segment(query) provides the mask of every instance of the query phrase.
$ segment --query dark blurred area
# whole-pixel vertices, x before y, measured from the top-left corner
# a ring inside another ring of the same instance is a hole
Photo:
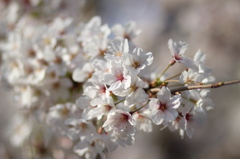
[[[88,20],[95,15],[101,16],[103,23],[107,23],[110,27],[117,23],[123,24],[131,20],[135,21],[137,25],[143,32],[134,40],[135,44],[147,52],[153,52],[154,56],[154,62],[150,69],[158,68],[160,73],[163,70],[171,59],[167,43],[171,37],[174,41],[184,41],[188,43],[189,47],[185,54],[192,58],[199,48],[207,55],[206,61],[206,65],[212,69],[213,74],[216,78],[216,82],[232,80],[240,78],[240,34],[239,30],[240,26],[240,0],[214,0],[210,1],[204,0],[198,0],[194,1],[188,0],[174,0],[170,1],[166,0],[123,0],[119,1],[107,0],[87,0],[84,7],[84,20]],[[136,139],[136,143],[132,146],[124,148],[120,147],[112,153],[108,154],[108,159],[175,159],[236,159],[240,158],[240,124],[240,85],[231,85],[211,90],[211,96],[215,105],[214,109],[208,112],[208,117],[207,124],[202,128],[194,133],[193,138],[189,140],[186,135],[182,140],[178,132],[171,132],[167,129],[161,130],[161,126],[155,126],[153,132],[149,134],[142,133],[138,133]],[[1,119],[0,123],[1,129],[6,125],[9,118],[12,113],[13,106],[12,96],[1,88],[1,99],[0,115]],[[182,71],[184,67],[169,69],[169,75],[173,75]],[[0,136],[1,141],[5,140]]]

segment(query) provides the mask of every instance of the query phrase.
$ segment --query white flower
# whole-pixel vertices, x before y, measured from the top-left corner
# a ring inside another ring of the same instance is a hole
[[[193,60],[188,57],[184,56],[184,52],[185,52],[187,48],[187,44],[186,43],[181,41],[178,43],[174,42],[171,38],[168,42],[168,46],[170,50],[172,56],[175,61],[178,62],[182,63],[188,67],[191,68],[196,68],[196,65],[195,65]]]
[[[182,60],[184,53],[185,52],[187,48],[187,44],[186,43],[181,41],[178,43],[174,42],[171,38],[168,42],[168,46],[170,50],[171,54],[174,59],[175,60],[177,61]]]
[[[153,61],[153,57],[151,52],[145,53],[139,48],[135,48],[131,54],[129,53],[125,53],[124,55],[123,62],[126,67],[131,73],[136,74],[137,74],[147,66],[149,66]]]
[[[200,107],[201,109],[208,110],[213,109],[214,105],[214,104],[211,99],[211,98],[208,97],[210,90],[206,89],[202,89],[204,90],[192,90],[186,91],[187,94],[189,99],[195,102],[196,106]]]
[[[40,100],[42,93],[41,95],[40,91],[35,88],[28,85],[27,86],[23,86],[16,89],[15,87],[15,90],[16,92],[19,91],[19,104],[24,107],[27,108],[33,107],[38,101],[39,103],[39,98]]]
[[[131,21],[129,22],[123,26],[119,24],[114,25],[112,28],[113,33],[117,36],[115,37],[119,37],[124,38],[130,40],[131,40],[141,33],[141,30],[137,29],[135,29],[136,24],[134,23],[136,22]]]
[[[88,79],[91,78],[94,71],[94,67],[93,67],[92,63],[87,63],[82,67],[84,68],[76,68],[73,72],[73,80],[77,82],[83,82]]]
[[[115,136],[114,135],[114,134],[110,132],[108,133],[104,136],[105,141],[104,139],[105,145],[107,152],[111,152],[117,149],[118,145],[117,141],[117,137]]]
[[[102,136],[98,135],[99,134],[95,134],[88,138],[84,138],[74,146],[74,152],[75,152],[80,156],[84,156],[85,159],[94,159],[99,155],[101,159],[105,159],[106,158],[104,152],[103,152],[105,148],[105,144],[103,140]]]
[[[5,78],[8,82],[8,83],[12,84],[17,83],[18,79],[19,81],[19,78],[23,76],[24,72],[24,65],[23,61],[16,59],[17,60],[6,61],[3,63],[1,67],[2,71],[2,78]]]
[[[22,115],[17,114],[16,116],[16,113],[13,117],[12,119],[11,117],[10,125],[7,130],[7,136],[10,140],[10,143],[14,146],[18,147],[22,145],[24,141],[26,141],[29,137],[33,128],[32,120],[29,120],[32,118],[26,118]]]
[[[70,117],[76,112],[77,112],[77,108],[74,104],[70,103],[65,103],[67,104],[58,104],[54,106],[50,107],[47,117],[47,123],[57,126],[55,125],[59,124],[64,124],[63,120],[65,120]],[[59,121],[60,119],[60,123]]]
[[[80,36],[77,38],[80,43],[81,41],[83,45],[84,45],[90,41],[94,40],[92,39],[107,38],[109,36],[110,32],[110,30],[107,25],[105,25],[101,26],[101,18],[97,16],[95,16],[86,24],[81,28],[80,32]]]
[[[132,145],[134,142],[135,141],[134,134],[129,134],[128,129],[126,129],[121,132],[113,131],[109,132],[112,138],[111,137],[112,142],[116,143],[118,145],[122,145],[120,146],[125,147],[127,145]],[[109,151],[109,148],[108,149]]]
[[[96,98],[92,100],[90,104],[93,106],[97,106],[95,107],[90,110],[89,111],[87,117],[87,119],[91,119],[97,117],[101,117],[103,115],[108,115],[108,114],[115,106],[114,102],[113,101],[112,97],[108,97],[104,98]]]
[[[104,84],[100,83],[102,82],[94,83],[92,82],[93,85],[89,85],[85,87],[84,86],[84,90],[83,95],[85,95],[92,99],[96,98],[97,97],[107,97],[109,96],[109,92]]]
[[[181,118],[179,122],[180,126],[181,129],[184,130],[189,138],[192,138],[193,132],[197,129],[205,124],[206,116],[205,117],[205,112],[201,109],[198,108],[194,109],[193,104],[189,103],[188,103],[182,108],[181,113],[183,117],[184,118]]]
[[[132,115],[132,116],[135,121],[135,125],[136,129],[141,130],[148,133],[151,132],[152,132],[152,123],[151,118],[149,118],[147,114],[145,112],[141,113],[137,113],[137,112]]]
[[[215,79],[211,74],[211,69],[204,64],[206,56],[203,52],[199,49],[195,55],[194,57],[195,65],[197,66],[198,70],[195,71],[198,71],[201,75],[201,79],[203,83],[205,83],[214,82],[215,80]]]
[[[67,103],[65,104],[58,104],[52,107],[50,107],[49,111],[46,117],[46,122],[50,125],[51,125],[50,129],[57,133],[64,134],[65,136],[65,131],[67,130],[67,126],[64,123],[64,121],[68,118],[73,117],[77,117],[81,114],[80,113],[77,108],[73,103]]]
[[[71,29],[74,29],[70,27],[72,26],[71,25],[73,20],[69,18],[64,19],[62,18],[56,17],[58,18],[55,18],[53,22],[50,24],[49,28],[48,28],[51,33],[56,37],[61,37],[67,34],[67,32],[71,32]]]
[[[6,16],[0,18],[4,18],[4,19],[9,26],[14,25],[15,25],[17,20],[19,17],[19,13],[20,9],[21,9],[19,4],[16,2],[11,2],[8,7],[6,6],[7,7],[6,14],[3,14]]]
[[[68,78],[62,78],[58,80],[51,83],[47,83],[44,87],[47,91],[49,96],[51,96],[51,99],[56,100],[65,100],[69,98],[70,97],[70,93],[69,88],[71,88],[73,84],[71,80]]]
[[[58,47],[59,48],[54,49],[47,47],[45,47],[43,52],[42,55],[44,60],[48,63],[49,67],[54,67],[58,73],[58,74],[65,75],[67,70],[66,64],[65,63],[62,58],[62,56],[66,50],[62,48]]]
[[[105,54],[105,58],[109,60],[117,60],[117,61],[122,59],[124,55],[124,54],[129,52],[129,48],[128,41],[127,39],[116,39],[112,41],[111,41],[109,45],[107,53]]]
[[[108,41],[108,39],[100,38],[102,39],[98,38],[100,39],[95,39],[88,43],[86,43],[86,45],[84,47],[84,52],[86,52],[88,58],[89,57],[91,59],[98,58],[102,57],[103,58],[105,53],[107,49]]]
[[[206,66],[205,66],[204,62],[205,64],[206,55],[199,49],[196,53],[193,60],[195,61],[195,63],[198,67],[198,72],[200,73],[204,73],[209,72],[207,73],[211,72],[211,69]]]
[[[82,97],[79,97],[76,101],[77,108],[78,106],[80,109],[84,109],[90,106],[90,101],[92,100],[88,97],[80,96]]]
[[[57,42],[57,39],[50,34],[48,33],[49,34],[45,33],[42,33],[44,34],[40,37],[42,38],[39,38],[39,43],[38,41],[39,46],[45,48],[45,47],[48,48],[52,48],[52,49],[56,46]]]
[[[111,72],[109,73],[104,74],[102,82],[110,86],[108,89],[110,91],[112,91],[120,88],[121,87],[122,87],[126,89],[130,87],[131,81],[131,77],[126,69],[121,63],[112,61],[111,64]]]
[[[178,115],[178,113],[176,109],[180,106],[181,102],[181,97],[180,95],[176,95],[172,97],[171,98],[171,93],[169,89],[168,88],[164,86],[157,94],[157,99],[155,98],[151,98],[149,103],[149,107],[151,111],[151,116],[153,121],[156,125],[160,125],[164,120],[167,121],[171,122],[171,121],[175,120]]]
[[[122,88],[113,91],[114,94],[122,97],[126,96],[124,103],[124,105],[129,107],[136,106],[134,107],[138,108],[148,101],[148,95],[143,89],[144,87],[145,89],[147,84],[143,81],[137,76],[136,75],[132,75],[131,78],[131,84],[129,88],[127,89]]]
[[[110,111],[107,117],[107,120],[104,122],[103,126],[107,132],[112,131],[117,132],[121,134],[124,134],[128,135],[133,134],[135,133],[134,126],[134,121],[131,116],[130,113],[120,110],[116,109]]]
[[[108,60],[108,61],[96,59],[96,61],[95,59],[92,63],[94,68],[95,68],[94,73],[93,73],[91,78],[87,81],[90,82],[94,85],[103,85],[103,84],[102,80],[105,73],[109,73],[111,70],[110,71],[111,67],[111,61]]]
[[[201,82],[201,77],[199,73],[192,70],[193,69],[188,69],[188,71],[183,71],[182,74],[181,74],[179,79],[180,83],[182,83],[186,85],[193,85]]]
[[[86,58],[83,54],[82,48],[77,44],[75,37],[71,38],[73,39],[67,38],[69,39],[65,41],[65,44],[68,49],[67,51],[63,53],[62,58],[64,62],[65,62],[67,66],[69,66],[71,70],[72,70],[78,67],[83,67],[81,66],[87,62],[87,56]]]
[[[72,140],[76,140],[81,138],[79,137],[84,137],[88,138],[92,135],[90,134],[96,133],[96,129],[94,125],[90,122],[87,121],[83,119],[78,119],[70,118],[65,121],[65,124],[69,126],[70,128],[67,133],[67,136]]]

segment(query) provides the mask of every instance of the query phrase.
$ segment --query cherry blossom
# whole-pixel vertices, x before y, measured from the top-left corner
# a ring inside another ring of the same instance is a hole
[[[133,134],[135,133],[134,126],[134,121],[129,113],[121,110],[117,110],[117,109],[109,112],[107,119],[103,125],[106,131],[111,131],[126,134]]]
[[[97,117],[102,117],[102,115],[108,115],[108,114],[115,106],[114,102],[113,104],[113,99],[111,97],[108,97],[104,98],[96,98],[91,101],[91,105],[97,107],[95,107],[90,110],[89,111],[87,117],[88,115],[88,119],[91,119]]]
[[[112,30],[116,37],[119,37],[124,38],[130,40],[131,40],[141,33],[141,30],[137,29],[135,29],[136,25],[136,23],[132,21],[129,22],[123,26],[119,24],[114,25],[112,28]]]
[[[205,123],[206,117],[204,112],[200,109],[194,109],[193,105],[189,103],[187,103],[183,108],[181,113],[182,113],[183,118],[180,119],[179,124],[181,125],[181,129],[184,130],[189,138],[192,138],[193,132],[204,125]]]
[[[175,95],[172,97],[171,98],[171,93],[169,89],[166,87],[162,87],[162,88],[157,94],[157,98],[151,98],[149,103],[149,107],[151,110],[151,117],[153,121],[156,125],[160,125],[164,120],[167,121],[171,122],[171,121],[175,120],[178,115],[178,113],[176,109],[180,106],[181,102],[181,96],[179,95]]]
[[[78,119],[70,118],[65,121],[65,124],[71,127],[68,131],[67,133],[68,137],[74,140],[80,139],[80,137],[88,137],[86,138],[90,137],[91,134],[96,132],[96,129],[92,123],[82,119]]]
[[[179,43],[174,42],[171,38],[168,42],[168,46],[170,50],[172,56],[175,61],[178,62],[182,63],[188,67],[190,68],[194,68],[196,67],[193,60],[186,56],[184,54],[186,50],[188,45],[184,42],[180,41]]]
[[[127,53],[124,55],[124,59],[123,60],[124,64],[129,71],[133,74],[137,74],[147,66],[148,66],[152,63],[153,59],[152,54],[151,52],[147,53],[145,53],[139,48],[135,48],[132,53],[131,55],[131,53]]]
[[[129,52],[129,47],[128,40],[126,39],[114,39],[114,40],[110,42],[107,53],[106,54],[105,58],[111,60],[121,60],[123,58],[124,54]]]
[[[127,70],[121,63],[112,61],[111,64],[111,69],[110,73],[108,73],[104,74],[102,81],[104,83],[110,86],[108,89],[110,91],[116,90],[120,88],[121,87],[125,88],[125,89],[130,87],[131,81],[131,77],[128,71]]]

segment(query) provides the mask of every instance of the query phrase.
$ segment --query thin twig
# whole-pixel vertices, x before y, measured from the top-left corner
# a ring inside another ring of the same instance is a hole
[[[198,89],[214,88],[216,88],[226,85],[230,85],[240,83],[240,80],[234,80],[232,81],[220,82],[213,84],[196,85],[192,86],[185,86],[173,89],[171,89],[171,93],[173,93],[187,90]]]
[[[144,107],[148,104],[150,100],[148,100],[148,102],[144,104],[144,105],[139,108],[135,110],[130,112],[130,114],[132,114],[138,111]]]
[[[167,80],[163,82],[170,83],[179,83],[179,80]]]
[[[166,87],[177,87],[184,86],[184,84],[178,83],[180,84],[169,85]]]
[[[230,85],[240,83],[240,80],[234,80],[232,81],[220,82],[213,84],[206,84],[198,85],[188,86],[184,86],[172,89],[170,89],[171,93],[173,93],[187,90],[200,89],[215,88],[216,88],[226,85]],[[149,91],[153,92],[157,92],[160,91],[160,88],[153,88]]]
[[[173,76],[166,79],[164,80],[166,81],[179,76],[183,73],[178,73],[180,74],[177,74]]]
[[[173,60],[171,61],[170,61],[166,68],[164,70],[160,75],[158,78],[159,80],[167,70],[177,62]]]
[[[122,99],[124,100],[121,100],[115,103],[115,105],[116,105],[124,101],[126,99]]]
[[[158,78],[160,79],[165,72],[173,65],[169,64],[163,71]]]

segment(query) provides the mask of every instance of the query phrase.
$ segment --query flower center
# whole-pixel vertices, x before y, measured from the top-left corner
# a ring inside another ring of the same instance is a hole
[[[104,56],[105,53],[107,49],[99,49],[99,54],[100,56]]]
[[[181,60],[183,58],[177,54],[174,55],[175,60]]]
[[[18,63],[15,61],[13,62],[10,63],[10,64],[12,68],[19,68],[20,67]]]
[[[137,90],[137,87],[135,85],[131,86],[132,93],[133,92]]]
[[[82,122],[83,123],[79,123],[78,126],[82,129],[87,129],[87,124]]]
[[[118,74],[117,76],[117,80],[122,82],[124,79],[123,74]]]
[[[55,72],[53,71],[48,74],[50,78],[56,78],[57,76]]]
[[[159,110],[163,111],[167,110],[165,109],[167,108],[165,103],[161,103],[161,101],[159,105]]]
[[[125,33],[124,34],[123,38],[124,36],[124,38],[129,40],[130,41],[131,40],[129,34]]]
[[[122,121],[120,122],[124,122],[128,121],[129,118],[127,114],[121,114],[120,120]]]
[[[178,123],[181,119],[182,118],[178,116],[175,120],[175,122],[177,122]]]
[[[187,121],[191,121],[193,119],[193,115],[189,113],[187,113],[185,118],[186,118]]]
[[[62,115],[67,115],[70,111],[67,107],[63,107],[63,109],[61,111]]]
[[[28,52],[28,56],[34,58],[36,56],[36,52],[32,49],[31,48]]]
[[[136,70],[139,66],[140,68],[140,62],[138,61],[134,61],[132,64],[132,65]]]
[[[88,72],[88,78],[90,79],[92,76],[94,72]]]
[[[187,78],[185,84],[187,84],[191,85],[195,83],[193,80],[193,76],[192,78],[188,77]]]
[[[117,52],[115,55],[115,56],[120,57],[122,56],[122,52]]]
[[[60,83],[58,82],[56,82],[52,84],[52,88],[56,90],[60,88]]]
[[[105,111],[108,112],[113,108],[109,105],[104,105],[105,107]]]
[[[61,57],[57,56],[56,57],[54,61],[54,63],[59,64],[63,63],[62,62],[62,61]]]
[[[102,94],[106,93],[106,88],[104,86],[100,88],[100,93]]]

